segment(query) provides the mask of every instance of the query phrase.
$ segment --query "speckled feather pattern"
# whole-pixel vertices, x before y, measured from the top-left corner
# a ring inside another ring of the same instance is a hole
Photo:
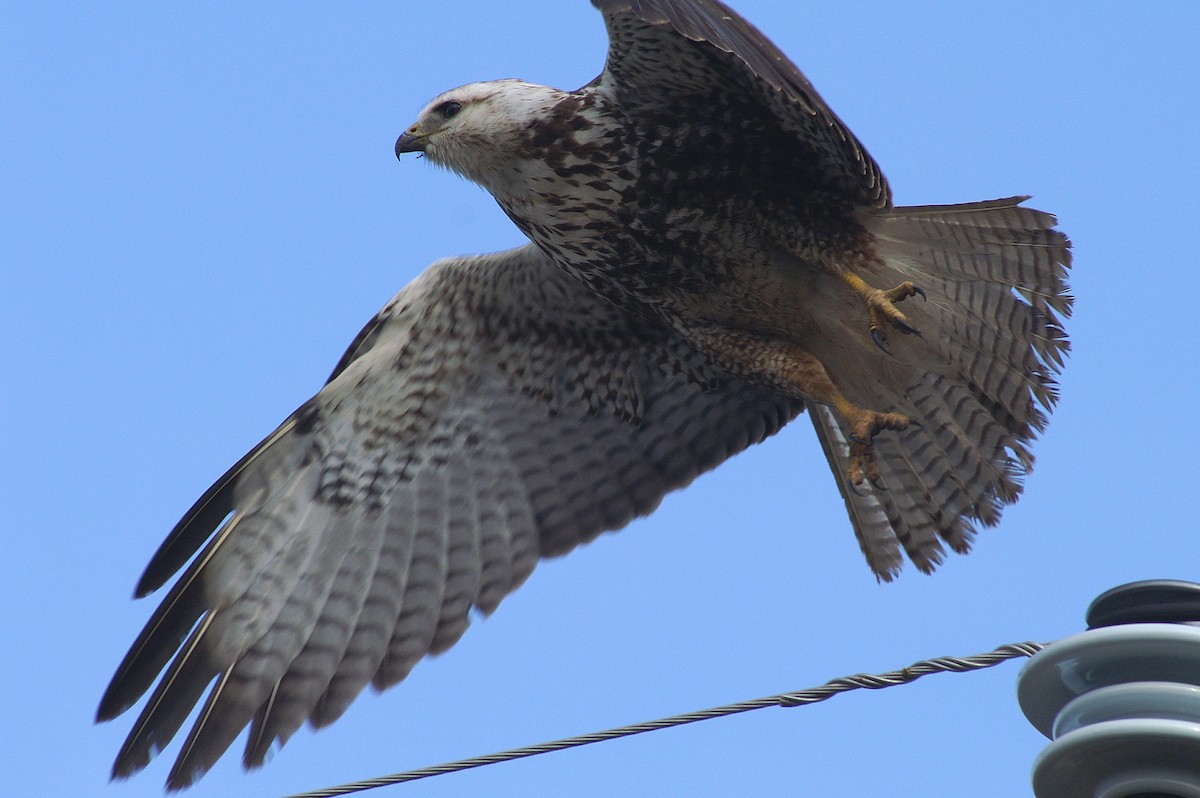
[[[929,572],[949,550],[966,552],[979,528],[996,524],[1034,464],[1031,448],[1057,398],[1054,379],[1067,350],[1069,244],[1050,214],[1022,206],[1023,197],[948,206],[895,207],[880,168],[794,65],[754,28],[716,0],[593,0],[609,30],[611,49],[602,75],[578,91],[562,91],[511,80],[461,86],[457,127],[432,104],[421,119],[458,132],[420,139],[427,157],[484,186],[533,243],[506,253],[441,260],[396,296],[356,338],[325,387],[212,486],[176,526],[148,566],[136,592],[145,596],[183,570],[122,662],[97,713],[109,720],[151,693],[113,767],[117,777],[138,771],[177,734],[193,707],[203,704],[168,779],[172,789],[192,784],[250,726],[243,762],[254,767],[307,720],[318,727],[335,721],[365,687],[397,684],[423,657],[449,649],[467,629],[473,612],[490,613],[548,556],[556,556],[653,510],[664,495],[779,430],[807,407],[868,565],[879,579],[895,578],[906,560]],[[856,406],[908,415],[917,424],[873,438],[880,484],[850,484],[851,432],[838,414],[804,390],[814,368]],[[863,301],[841,279],[848,272],[881,289],[912,280],[928,295],[902,304],[922,336],[892,334],[885,353],[870,338]]]
[[[101,718],[124,711],[166,670],[118,758],[117,776],[138,770],[172,738],[213,677],[219,680],[170,777],[176,787],[196,779],[251,722],[245,762],[260,765],[270,746],[287,739],[307,718],[320,726],[332,722],[370,682],[381,688],[399,682],[422,657],[449,648],[467,628],[472,610],[488,613],[527,578],[540,557],[560,555],[655,508],[665,494],[778,430],[802,410],[802,403],[756,389],[716,368],[669,329],[627,314],[589,293],[530,245],[510,252],[440,262],[398,295],[362,333],[327,385],[193,508],[148,567],[157,582],[170,577],[162,562],[179,563],[208,542],[118,671],[101,707]],[[205,511],[215,504],[236,511],[214,535],[223,515]],[[200,632],[167,664],[200,618]]]

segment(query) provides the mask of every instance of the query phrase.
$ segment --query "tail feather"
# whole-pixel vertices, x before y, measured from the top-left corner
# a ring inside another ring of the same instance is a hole
[[[878,257],[875,267],[859,275],[869,283],[885,289],[908,279],[925,290],[928,300],[910,299],[901,308],[923,335],[890,335],[891,355],[872,350],[865,323],[843,322],[842,340],[858,340],[858,345],[816,352],[849,400],[874,410],[902,412],[917,422],[905,431],[879,433],[874,446],[881,479],[878,485],[851,485],[847,478],[848,432],[829,408],[813,407],[810,415],[831,463],[864,553],[877,576],[888,581],[900,571],[900,550],[922,571],[932,570],[942,561],[944,545],[960,553],[969,550],[978,528],[997,524],[1003,508],[1019,499],[1024,477],[1035,464],[1029,444],[1044,427],[1058,397],[1054,376],[1061,369],[1069,346],[1062,322],[1073,309],[1065,278],[1071,262],[1068,240],[1050,214],[1020,206],[1024,196],[962,205],[901,207],[871,215],[864,223],[874,237]]]
[[[848,481],[844,467],[850,455],[850,450],[847,432],[833,411],[828,406],[808,402],[806,408],[828,461],[832,464],[837,486],[845,501],[859,546],[873,572],[888,580],[899,572],[904,564],[895,527],[903,519],[891,517],[882,499],[882,493],[875,491],[858,491]]]

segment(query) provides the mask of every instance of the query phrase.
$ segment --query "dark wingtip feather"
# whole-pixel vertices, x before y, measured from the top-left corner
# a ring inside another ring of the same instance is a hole
[[[284,742],[277,731],[274,713],[281,683],[275,683],[269,697],[258,709],[251,721],[249,734],[243,754],[243,767],[249,770],[263,766],[268,759]]]
[[[232,485],[247,456],[224,475],[201,497],[175,526],[152,557],[135,588],[134,597],[140,599],[157,590],[181,569],[228,516],[233,508]]]
[[[202,694],[217,672],[217,668],[205,657],[200,644],[210,621],[206,620],[194,632],[156,688],[118,753],[111,773],[112,779],[124,779],[145,768],[175,735]]]
[[[193,572],[176,584],[151,617],[117,668],[100,702],[96,717],[97,723],[111,720],[127,711],[145,693],[173,655],[181,647],[205,609],[202,592]]]
[[[152,557],[135,589],[135,598],[141,598],[158,589],[185,565],[234,510],[234,489],[237,479],[248,465],[264,453],[295,427],[297,417],[306,409],[302,407],[286,421],[253,448],[228,470],[203,494],[174,527]]]

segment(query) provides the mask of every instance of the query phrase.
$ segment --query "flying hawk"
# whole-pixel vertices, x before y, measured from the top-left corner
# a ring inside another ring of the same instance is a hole
[[[184,569],[119,667],[99,707],[98,719],[112,719],[154,688],[115,762],[114,777],[134,774],[167,745],[215,679],[167,781],[171,789],[191,784],[250,726],[243,762],[253,768],[308,720],[320,727],[336,719],[369,682],[380,689],[401,681],[424,655],[445,651],[464,633],[473,608],[487,615],[529,575],[540,557],[558,555],[653,510],[663,496],[809,411],[848,508],[855,534],[874,574],[890,580],[907,557],[923,572],[936,567],[946,546],[965,553],[977,524],[994,525],[1033,463],[1028,447],[1056,398],[1052,378],[1066,350],[1068,243],[1049,214],[1020,206],[1021,198],[948,206],[896,207],[879,167],[792,64],[761,33],[716,0],[593,0],[608,26],[611,47],[601,76],[572,93],[512,80],[470,84],[437,97],[397,142],[397,153],[418,151],[486,187],[533,243],[503,253],[440,260],[394,298],[355,340],[323,389],[217,481],[179,522],[149,564],[136,592],[146,596]]]

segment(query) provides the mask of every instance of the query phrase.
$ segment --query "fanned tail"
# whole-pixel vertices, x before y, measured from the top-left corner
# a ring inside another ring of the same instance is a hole
[[[905,413],[917,423],[905,431],[880,433],[873,441],[881,478],[879,486],[852,486],[846,476],[848,430],[830,409],[814,405],[809,413],[832,466],[865,557],[879,578],[889,580],[900,571],[903,551],[921,571],[930,571],[942,561],[945,545],[957,552],[967,552],[978,527],[997,524],[1003,507],[1016,501],[1035,460],[1028,446],[1044,427],[1058,396],[1054,379],[1070,347],[1062,324],[1073,306],[1065,282],[1070,263],[1069,241],[1050,214],[1021,206],[1025,196],[959,205],[901,207],[870,215],[864,221],[876,244],[875,267],[859,273],[871,285],[888,286],[910,280],[925,290],[928,300],[907,300],[903,312],[923,334],[894,336],[888,340],[892,355],[872,351],[864,326],[841,331],[859,340],[862,346],[818,353],[837,384],[852,401],[875,410]]]

